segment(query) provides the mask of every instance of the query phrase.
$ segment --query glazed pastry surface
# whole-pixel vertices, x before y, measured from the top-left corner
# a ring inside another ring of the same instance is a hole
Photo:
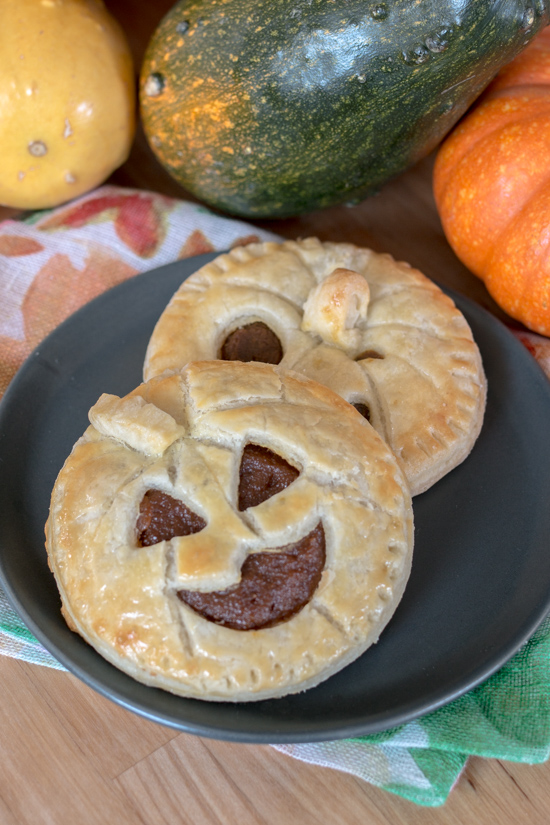
[[[189,364],[182,372],[150,380],[124,398],[104,394],[90,412],[90,426],[74,447],[55,483],[46,530],[47,556],[58,585],[66,622],[108,660],[138,680],[184,696],[221,701],[252,701],[297,692],[313,686],[351,662],[376,641],[397,607],[409,576],[413,545],[413,518],[409,488],[396,459],[378,434],[354,409],[329,389],[278,366],[215,361]],[[290,615],[245,630],[224,625],[215,609],[195,608],[212,593],[234,593],[248,562],[314,541],[315,565],[310,590]],[[249,465],[262,464],[261,451],[278,456],[273,479],[262,480],[252,492],[241,490]],[[156,499],[163,508],[175,500],[181,504],[173,522],[184,524],[163,538],[149,512]]]
[[[388,256],[348,244],[323,242],[310,238],[302,241],[268,242],[235,248],[200,269],[182,284],[159,319],[148,346],[144,368],[145,379],[180,368],[192,360],[223,358],[268,361],[301,373],[331,388],[365,415],[400,461],[414,496],[424,491],[468,457],[482,427],[486,399],[486,382],[480,354],[466,320],[449,297],[419,271]],[[256,324],[257,358],[242,338]]]

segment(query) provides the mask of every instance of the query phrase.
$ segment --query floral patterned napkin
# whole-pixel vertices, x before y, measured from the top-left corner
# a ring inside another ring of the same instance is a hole
[[[106,186],[70,204],[51,211],[35,214],[23,221],[5,221],[0,224],[0,397],[27,356],[63,319],[98,294],[136,274],[182,258],[206,252],[222,250],[254,240],[277,240],[276,236],[239,221],[216,216],[203,207],[152,193]],[[371,783],[423,805],[442,805],[459,776],[470,754],[530,763],[542,762],[550,757],[550,620],[546,621],[508,664],[478,688],[441,709],[404,726],[375,735],[332,742],[275,746],[279,750],[301,760],[351,773]],[[0,653],[61,670],[62,666],[39,644],[10,605],[0,589]],[[513,330],[550,376],[550,341],[528,332]]]

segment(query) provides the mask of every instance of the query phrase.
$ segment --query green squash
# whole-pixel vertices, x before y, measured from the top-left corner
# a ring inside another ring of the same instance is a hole
[[[226,212],[250,218],[287,217],[336,204],[358,202],[431,151],[436,146],[503,65],[511,60],[550,20],[546,0],[312,0],[180,0],[163,19],[150,41],[142,68],[140,86],[141,110],[145,132],[158,159],[180,184],[203,201]]]

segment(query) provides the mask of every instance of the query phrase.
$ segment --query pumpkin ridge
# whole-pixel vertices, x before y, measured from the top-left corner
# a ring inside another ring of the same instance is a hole
[[[502,104],[504,98],[510,95],[510,89],[503,89],[501,95],[486,97],[449,136],[442,145],[436,157],[434,168],[434,193],[438,202],[442,201],[446,194],[446,190],[453,177],[460,177],[458,165],[462,163],[471,161],[471,154],[486,139],[493,139],[510,124],[502,122],[502,105],[496,106],[497,103]],[[509,114],[510,122],[515,125],[517,121],[517,108]],[[528,112],[521,118],[526,121],[530,120],[534,113]],[[543,109],[550,108],[549,101],[537,108]]]
[[[548,309],[550,305],[550,279],[549,244],[547,247],[543,262],[536,271],[525,260],[524,255],[518,250],[515,255],[510,248],[511,240],[496,249],[489,262],[484,278],[488,291],[498,304],[513,318],[544,335],[550,335],[550,323],[548,319]],[[539,213],[536,208],[538,199],[546,200],[546,208],[550,210],[550,180],[546,180],[537,190],[533,198],[518,211],[508,228],[508,232],[503,232],[508,238],[523,237],[524,233],[522,226],[532,227],[533,223],[532,212]],[[510,271],[510,267],[518,256],[523,264],[519,273],[514,270],[514,275]],[[547,296],[546,303],[541,297],[545,292]]]
[[[492,150],[496,141],[500,149],[505,144],[506,131],[528,123],[532,127],[539,120],[526,116],[517,123],[513,122],[493,129],[477,139],[448,172],[447,183],[434,189],[439,206],[440,216],[446,235],[454,250],[468,267],[480,278],[488,271],[490,258],[498,247],[503,237],[511,228],[511,223],[535,195],[547,185],[549,173],[544,167],[539,174],[540,182],[533,190],[531,181],[538,172],[528,172],[529,184],[522,193],[514,191],[514,211],[512,216],[506,216],[499,228],[494,225],[499,213],[492,210],[490,217],[492,232],[490,236],[486,226],[487,204],[479,192],[481,175],[473,175],[473,182],[468,189],[470,193],[475,192],[475,196],[470,195],[470,200],[476,205],[471,209],[461,208],[458,193],[465,189],[466,171],[473,170],[474,164],[483,169],[483,155],[495,155],[498,151]],[[486,228],[474,252],[471,242],[465,241],[471,234],[469,227],[473,227],[473,234],[477,239],[480,234],[480,225]],[[520,160],[515,158],[512,164],[513,171],[517,174]],[[492,188],[493,176],[488,179],[488,188]],[[438,175],[437,160],[434,175]],[[547,119],[547,130],[550,130]]]
[[[545,179],[541,181],[535,189],[529,193],[529,197],[525,199],[523,204],[517,209],[511,219],[500,230],[496,238],[491,251],[491,256],[487,258],[487,264],[484,272],[488,275],[492,267],[491,262],[500,245],[500,241],[506,236],[513,234],[515,228],[523,222],[523,217],[531,211],[532,205],[532,201],[545,192],[546,188],[550,190],[550,173],[548,173]]]

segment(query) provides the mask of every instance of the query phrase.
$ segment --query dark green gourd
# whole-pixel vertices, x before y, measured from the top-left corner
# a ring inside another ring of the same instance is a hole
[[[146,135],[159,160],[182,186],[205,202],[224,211],[251,218],[291,216],[336,204],[360,201],[431,151],[440,141],[503,65],[511,60],[550,20],[547,0],[306,0],[182,0],[167,14],[152,37],[142,68],[140,89],[142,118]]]

